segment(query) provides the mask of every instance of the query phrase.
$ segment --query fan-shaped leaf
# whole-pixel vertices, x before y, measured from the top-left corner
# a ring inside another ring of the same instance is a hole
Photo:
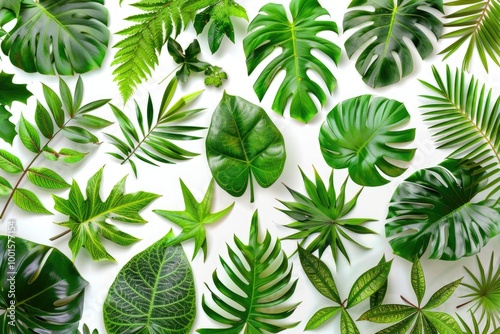
[[[317,112],[317,108],[310,94],[314,95],[322,107],[326,101],[326,95],[322,88],[307,74],[308,70],[312,70],[319,74],[326,85],[329,93],[331,94],[336,84],[336,79],[325,64],[311,53],[317,50],[322,52],[337,65],[341,52],[339,47],[327,39],[317,36],[322,32],[331,32],[338,33],[337,26],[334,21],[318,20],[321,16],[329,15],[328,11],[322,7],[317,0],[292,0],[290,4],[290,11],[292,15],[292,23],[288,19],[287,14],[283,5],[271,3],[262,7],[259,14],[253,19],[248,28],[249,34],[244,40],[244,49],[247,60],[246,61],[249,74],[253,73],[257,66],[278,47],[283,51],[267,65],[257,79],[253,87],[259,99],[262,100],[277,74],[282,70],[286,71],[285,77],[278,90],[273,102],[272,109],[281,115],[283,115],[287,102],[291,98],[290,113],[291,117],[303,122],[309,122]]]
[[[481,167],[468,167],[462,164],[458,160],[448,159],[436,167],[419,170],[398,186],[392,198],[385,228],[387,237],[395,237],[389,241],[395,253],[409,260],[421,256],[429,245],[431,249],[430,258],[446,260],[455,260],[465,256],[475,255],[490,239],[500,233],[500,203],[493,200],[472,201],[479,191],[478,181],[482,176]]]
[[[71,75],[75,72],[84,73],[100,67],[106,53],[109,36],[109,32],[107,28],[108,13],[101,0],[22,0],[19,17],[16,24],[2,42],[2,50],[10,59],[13,64],[27,72],[38,72],[44,74],[57,74]]]
[[[411,149],[394,147],[395,145],[412,141],[415,136],[415,129],[396,130],[402,125],[409,121],[410,116],[404,105],[400,102],[381,97],[373,97],[369,95],[364,95],[346,100],[337,105],[327,116],[326,120],[321,127],[319,139],[322,153],[328,165],[335,169],[348,168],[350,177],[358,184],[368,186],[379,186],[390,182],[380,174],[381,172],[391,177],[400,176],[407,168],[396,166],[392,159],[401,162],[410,162],[414,155],[416,149]]]
[[[421,27],[428,29],[437,39],[441,36],[443,24],[430,10],[434,9],[443,12],[442,1],[426,0],[353,0],[348,7],[355,9],[346,13],[343,21],[344,31],[357,28],[364,23],[371,23],[358,29],[345,41],[346,54],[351,58],[359,48],[361,53],[356,62],[356,68],[367,85],[374,88],[386,86],[396,83],[413,72],[414,66],[413,58],[409,47],[403,37],[407,38],[416,48],[422,59],[426,58],[433,52],[433,44]],[[374,10],[359,8],[365,6],[371,6]]]

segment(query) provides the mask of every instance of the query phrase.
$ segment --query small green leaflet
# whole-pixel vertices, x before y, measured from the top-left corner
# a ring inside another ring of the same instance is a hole
[[[223,69],[217,66],[210,66],[205,70],[204,75],[205,73],[206,77],[204,82],[206,86],[208,86],[212,85],[217,88],[221,86],[224,80],[228,79],[227,73],[221,70]]]
[[[82,328],[82,331],[78,331],[78,334],[99,334],[98,330],[96,329],[95,329],[91,332],[88,326],[86,325],[88,324],[84,324]]]
[[[126,177],[122,178],[113,188],[106,200],[102,201],[99,194],[102,180],[103,167],[88,180],[86,191],[86,200],[78,184],[73,180],[67,200],[53,194],[56,210],[68,216],[69,221],[56,223],[67,228],[68,232],[72,233],[69,244],[74,260],[82,247],[86,249],[94,261],[105,260],[115,261],[113,257],[107,252],[100,238],[102,237],[123,246],[128,246],[140,240],[120,230],[115,226],[107,222],[108,219],[136,224],[147,223],[138,212],[160,196],[143,191],[126,194],[124,190]],[[60,235],[51,239],[53,240],[61,235]]]
[[[340,334],[353,334],[360,332],[347,310],[351,308],[374,295],[385,286],[392,264],[392,260],[386,262],[383,258],[379,264],[363,273],[354,283],[351,288],[348,298],[342,302],[337,286],[329,269],[325,263],[311,253],[299,246],[298,252],[301,264],[309,280],[316,289],[316,290],[339,306],[337,306],[323,308],[316,312],[308,322],[305,328],[307,330],[316,328],[320,326],[340,312],[341,313],[340,326]]]
[[[433,294],[425,305],[421,306],[421,302],[425,293],[425,279],[419,259],[415,257],[412,267],[411,274],[411,283],[417,299],[417,303],[413,304],[404,297],[400,297],[409,305],[393,304],[385,304],[373,307],[362,315],[358,320],[366,320],[378,323],[398,323],[377,332],[377,334],[395,333],[404,334],[410,331],[410,333],[434,333],[451,334],[462,333],[461,329],[452,316],[442,312],[432,311],[436,308],[444,303],[454,292],[462,280],[460,279],[445,285]]]
[[[213,200],[214,186],[213,178],[202,201],[198,203],[192,193],[181,179],[180,182],[185,205],[185,211],[152,210],[157,214],[173,222],[182,228],[182,232],[172,240],[173,243],[178,242],[182,242],[189,239],[194,239],[195,243],[193,258],[197,255],[200,249],[202,249],[205,261],[207,253],[207,245],[205,225],[214,223],[228,214],[234,206],[234,202],[228,207],[218,212],[211,213],[211,209]]]

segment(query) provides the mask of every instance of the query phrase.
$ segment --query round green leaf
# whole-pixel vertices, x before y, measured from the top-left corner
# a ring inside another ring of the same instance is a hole
[[[400,102],[381,97],[374,97],[370,95],[363,95],[355,98],[347,99],[334,107],[321,127],[319,138],[322,154],[328,165],[335,169],[348,168],[350,177],[358,184],[366,186],[379,186],[390,182],[380,174],[382,173],[395,178],[400,175],[407,169],[396,165],[391,161],[408,162],[414,157],[415,149],[397,148],[392,145],[413,141],[415,134],[415,129],[395,130],[409,121],[410,116],[404,105]]]
[[[386,237],[395,237],[389,241],[395,253],[411,261],[416,256],[421,256],[429,245],[431,249],[430,258],[446,260],[456,260],[464,256],[470,256],[476,254],[492,238],[500,233],[500,203],[494,200],[472,201],[479,191],[478,181],[484,175],[480,166],[472,167],[467,167],[458,160],[448,159],[436,167],[419,170],[398,186],[392,198],[387,218],[389,222],[385,225]]]
[[[0,283],[0,326],[2,333],[11,334],[38,333],[63,334],[76,332],[83,311],[84,289],[88,284],[80,275],[72,262],[57,249],[35,243],[16,237],[0,236],[0,252],[4,255],[0,256],[0,269],[2,273],[2,279]],[[15,283],[15,296],[8,296],[12,289]],[[9,317],[13,313],[15,308],[15,317]],[[10,307],[13,301],[14,308]],[[15,256],[13,262],[11,256]],[[9,322],[13,321],[14,326]]]
[[[111,286],[104,304],[104,321],[106,329],[109,334],[155,333],[160,334],[182,334],[189,333],[194,321],[196,310],[195,288],[191,266],[180,244],[172,245],[173,233],[169,233],[168,235],[131,259],[121,270]]]
[[[244,194],[250,179],[251,200],[253,203],[253,176],[261,187],[267,188],[273,184],[282,173],[286,158],[286,154],[283,136],[263,109],[241,98],[225,94],[213,114],[206,141],[206,150],[209,167],[216,182],[231,195],[238,197]]]
[[[27,72],[38,72],[44,74],[52,74],[71,75],[75,72],[84,73],[100,67],[106,53],[109,37],[109,32],[107,28],[108,13],[103,4],[104,0],[23,0],[21,4],[20,15],[15,26],[6,36],[1,45],[3,52],[8,55],[11,63]]]

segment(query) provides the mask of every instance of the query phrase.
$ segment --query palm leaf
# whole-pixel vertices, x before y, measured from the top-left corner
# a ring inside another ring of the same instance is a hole
[[[214,284],[218,291],[209,288],[212,299],[217,306],[218,311],[208,304],[204,295],[202,301],[202,306],[206,314],[212,319],[230,327],[211,329],[199,329],[198,332],[203,334],[214,333],[241,333],[244,329],[246,333],[261,333],[265,332],[276,333],[289,328],[295,327],[298,323],[275,323],[290,316],[298,305],[288,306],[281,305],[291,297],[295,290],[297,281],[291,282],[292,269],[289,265],[286,254],[282,251],[279,239],[272,245],[271,235],[267,232],[263,243],[258,242],[258,216],[256,211],[252,219],[248,246],[243,244],[237,236],[233,237],[238,253],[228,246],[230,263],[221,258],[221,263],[227,275],[231,281],[231,286],[222,282],[218,273],[214,270],[213,277]],[[233,285],[237,288],[229,288]]]
[[[135,164],[132,160],[133,156],[147,163],[157,166],[156,162],[163,163],[175,163],[174,160],[187,160],[199,154],[185,150],[172,142],[201,139],[198,137],[184,134],[205,128],[179,124],[199,113],[204,109],[185,109],[188,105],[200,95],[203,91],[198,91],[187,95],[179,99],[174,105],[169,106],[177,88],[177,79],[173,78],[166,88],[156,119],[154,123],[154,108],[151,96],[149,96],[146,114],[147,118],[147,129],[145,125],[142,111],[136,102],[136,115],[138,127],[127,117],[125,113],[115,106],[110,105],[114,114],[118,121],[125,141],[111,134],[105,134],[111,139],[111,143],[117,148],[119,152],[111,152],[110,155],[121,160],[121,164],[130,163],[136,176],[137,172]]]
[[[444,4],[451,7],[460,6],[461,8],[450,14],[444,17],[453,20],[445,24],[445,27],[455,28],[454,30],[443,35],[442,38],[453,38],[456,40],[443,50],[439,54],[445,54],[444,59],[456,52],[463,45],[467,45],[465,54],[463,58],[462,67],[463,70],[469,70],[472,57],[475,49],[484,67],[488,72],[488,57],[500,67],[500,0],[456,0]]]
[[[434,65],[432,69],[436,83],[436,85],[420,80],[424,85],[432,91],[434,95],[422,95],[430,102],[420,107],[425,110],[423,119],[432,124],[431,129],[435,131],[434,135],[440,148],[454,148],[452,153],[447,157],[455,159],[466,159],[482,166],[476,172],[482,174],[477,183],[483,183],[481,191],[489,189],[489,198],[500,190],[500,136],[498,130],[500,126],[500,97],[492,98],[492,91],[486,89],[485,85],[480,85],[474,77],[467,81],[465,73],[457,69],[453,75],[449,67],[446,68],[446,78],[442,78]]]

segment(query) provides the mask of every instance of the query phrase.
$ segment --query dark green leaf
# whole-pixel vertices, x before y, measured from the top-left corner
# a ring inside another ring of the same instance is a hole
[[[7,151],[0,149],[0,168],[9,173],[15,174],[20,173],[24,171],[24,168],[20,159],[15,156]]]
[[[74,107],[71,92],[66,82],[60,77],[59,80],[60,96],[65,109],[71,117],[73,117],[75,112],[76,111],[72,108]]]
[[[163,334],[180,334],[189,333],[194,321],[196,310],[195,286],[191,266],[180,244],[172,245],[173,233],[170,233],[145,250],[135,256],[121,269],[110,288],[103,307],[104,323],[108,334],[152,333]]]
[[[456,289],[460,284],[462,279],[459,279],[444,286],[434,293],[431,297],[427,303],[423,308],[423,309],[427,309],[427,310],[436,308],[441,305],[447,300],[448,300],[455,291]]]
[[[356,51],[361,51],[356,63],[356,69],[362,76],[365,83],[369,86],[374,88],[387,86],[396,83],[403,77],[407,76],[413,72],[414,66],[412,53],[404,38],[414,45],[422,59],[425,59],[433,53],[433,45],[425,30],[430,31],[438,40],[441,35],[444,24],[430,11],[434,9],[443,12],[442,1],[424,0],[405,1],[401,0],[396,1],[390,0],[353,0],[348,7],[355,9],[345,13],[343,21],[344,32],[352,29],[358,29],[345,41],[345,46],[348,57],[352,58]],[[366,9],[366,5],[375,9]]]
[[[32,96],[31,92],[27,90],[27,84],[19,84],[13,83],[14,75],[6,73],[2,71],[0,74],[0,105],[11,107],[13,102],[17,101],[26,104],[28,99],[28,98]],[[15,1],[19,3],[19,0]]]
[[[362,314],[359,320],[367,320],[371,322],[382,323],[389,323],[401,321],[408,317],[417,312],[417,310],[411,306],[394,304],[387,304],[385,305],[381,305],[371,309]]]
[[[407,168],[398,165],[412,160],[416,149],[400,148],[396,145],[412,141],[415,136],[415,129],[409,129],[397,130],[410,120],[410,116],[404,105],[398,101],[380,97],[374,97],[370,95],[363,95],[346,100],[334,107],[327,117],[321,128],[319,141],[324,159],[334,169],[348,168],[350,177],[358,184],[368,186],[379,186],[390,182],[380,174],[382,173],[391,177],[397,177],[404,173]]]
[[[76,114],[80,115],[86,113],[90,112],[99,108],[103,106],[108,103],[109,103],[110,99],[100,99],[102,100],[97,100],[89,103],[83,106],[77,110]]]
[[[387,280],[392,264],[392,260],[380,263],[376,266],[368,270],[361,275],[354,283],[349,294],[347,301],[347,308],[350,308],[358,304],[364,300],[367,299],[381,288]]]
[[[50,115],[46,109],[42,104],[37,101],[37,104],[35,112],[35,122],[42,135],[48,139],[52,138],[54,134],[54,128],[53,121]]]
[[[34,153],[39,153],[41,149],[40,146],[40,138],[38,132],[34,126],[25,119],[22,114],[19,124],[19,136],[24,146],[30,151]]]
[[[0,318],[0,327],[5,334],[11,334],[34,333],[35,328],[38,333],[63,334],[76,332],[83,312],[84,290],[88,283],[81,277],[73,263],[62,253],[57,249],[31,242],[18,237],[14,239],[9,236],[0,236],[0,269],[4,278],[0,281],[0,309],[7,310]],[[14,280],[15,284],[15,314],[14,319],[8,316],[8,308],[13,300],[9,294]],[[14,269],[10,256],[15,256]]]
[[[27,176],[28,178],[33,184],[43,188],[50,189],[63,189],[71,187],[61,176],[52,170],[42,167],[32,167],[28,169]]]
[[[45,99],[55,121],[55,122],[59,128],[63,128],[65,121],[65,117],[64,112],[62,109],[62,104],[61,100],[57,94],[49,87],[44,84],[42,84],[43,91]]]
[[[388,280],[386,280],[380,289],[379,289],[371,296],[370,297],[370,309],[372,309],[378,306],[382,305],[383,302],[388,288]],[[379,264],[385,263],[386,262],[385,257],[384,255],[379,262]]]
[[[9,120],[12,115],[3,105],[0,105],[0,138],[4,140],[6,142],[12,145],[13,141],[13,140],[17,134],[15,127],[15,125]]]
[[[173,57],[174,61],[182,67],[176,72],[176,76],[178,80],[181,84],[185,83],[192,72],[201,72],[208,68],[210,64],[206,62],[198,60],[198,57],[201,51],[198,41],[196,39],[183,51],[181,46],[178,42],[171,38],[168,39],[167,46],[169,54]]]
[[[239,97],[229,95],[225,93],[221,101],[213,114],[206,141],[206,151],[209,167],[217,183],[232,196],[243,196],[250,179],[251,203],[254,199],[253,188],[253,176],[261,187],[267,188],[275,182],[283,171],[286,155],[284,140],[280,132],[263,109]]]
[[[333,317],[342,309],[339,305],[335,307],[326,307],[322,309],[321,309],[314,314],[308,322],[304,330],[312,330],[320,326],[325,322]]]
[[[20,14],[16,23],[2,43],[2,51],[9,56],[11,63],[27,72],[38,72],[44,74],[54,74],[71,75],[75,72],[84,73],[100,67],[107,50],[109,35],[107,27],[108,13],[101,0],[86,1],[80,0],[65,0],[63,4],[58,0],[22,0]]]
[[[49,214],[53,214],[46,209],[35,194],[29,190],[22,188],[17,188],[14,192],[13,196],[13,200],[16,205],[20,208],[26,211],[34,213]]]
[[[288,18],[284,7],[280,4],[269,3],[262,7],[259,14],[253,19],[248,28],[249,34],[243,41],[248,73],[250,74],[276,49],[283,51],[267,65],[257,79],[254,85],[254,89],[259,99],[262,100],[273,80],[281,70],[286,71],[285,77],[279,88],[273,102],[272,109],[282,116],[289,99],[291,99],[290,108],[291,117],[303,122],[309,122],[318,111],[310,94],[317,98],[322,107],[326,101],[326,95],[322,88],[308,75],[307,71],[312,70],[321,76],[330,94],[336,85],[336,79],[326,65],[313,55],[312,51],[321,51],[337,65],[341,54],[340,48],[327,39],[317,36],[323,32],[331,32],[338,33],[337,26],[334,21],[316,20],[322,16],[329,15],[328,11],[322,7],[317,0],[292,0],[290,4],[290,11],[292,15],[292,23]]]

